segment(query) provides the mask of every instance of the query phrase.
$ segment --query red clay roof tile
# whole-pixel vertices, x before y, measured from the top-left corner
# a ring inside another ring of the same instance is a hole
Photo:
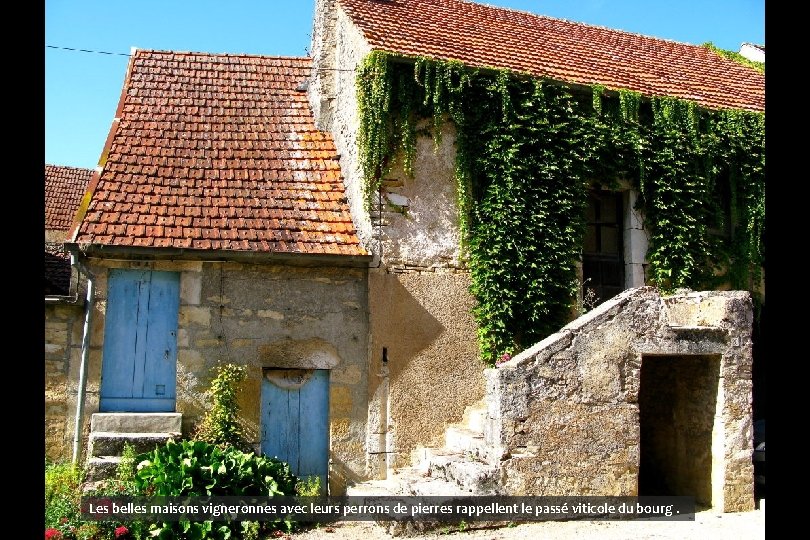
[[[504,68],[574,84],[600,84],[612,89],[627,89],[649,96],[668,96],[691,100],[707,108],[734,108],[764,112],[765,104],[764,74],[721,56],[705,47],[692,45],[459,0],[338,0],[373,48],[410,56],[423,56],[447,60],[458,60],[470,66]]]
[[[78,225],[75,241],[81,244],[320,254],[367,255],[358,240],[345,197],[336,150],[330,135],[316,129],[305,92],[296,87],[310,76],[311,59],[139,50],[132,57],[123,90],[119,121],[112,127],[106,162],[93,190],[89,207]],[[335,197],[317,197],[322,191]]]
[[[45,228],[51,230],[69,230],[73,219],[93,173],[92,169],[52,165],[45,164]]]

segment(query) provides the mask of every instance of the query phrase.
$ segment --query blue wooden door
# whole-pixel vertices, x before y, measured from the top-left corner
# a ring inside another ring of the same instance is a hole
[[[102,375],[100,395],[100,410],[104,412],[174,412],[175,408],[177,343],[176,339],[179,304],[179,273],[144,270],[112,269],[108,277],[108,289],[102,362]]]
[[[264,455],[276,457],[289,464],[293,473],[299,477],[320,476],[322,490],[326,489],[329,449],[329,370],[270,369],[265,371],[262,386],[262,435],[261,448]]]

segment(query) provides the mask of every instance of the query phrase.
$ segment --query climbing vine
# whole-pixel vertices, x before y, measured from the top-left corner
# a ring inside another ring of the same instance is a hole
[[[559,83],[500,70],[471,69],[459,63],[400,57],[376,50],[366,57],[357,76],[360,128],[359,141],[367,208],[371,209],[382,180],[399,158],[407,175],[412,175],[418,126],[439,144],[442,124],[451,119],[457,130],[455,176],[464,249],[469,261],[482,358],[490,365],[504,353],[514,353],[554,332],[570,318],[572,301],[577,290],[577,265],[584,237],[587,191],[595,183],[614,188],[621,179],[640,192],[639,209],[645,213],[650,235],[648,279],[663,289],[712,287],[722,279],[736,287],[756,291],[764,258],[764,114],[751,112],[703,110],[690,102],[667,98],[644,99],[638,93],[595,86],[586,92]]]
[[[706,42],[702,46],[720,55],[735,61],[746,66],[757,70],[764,74],[765,71],[765,63],[753,61],[747,58],[738,52],[723,49],[716,46],[710,42]]]

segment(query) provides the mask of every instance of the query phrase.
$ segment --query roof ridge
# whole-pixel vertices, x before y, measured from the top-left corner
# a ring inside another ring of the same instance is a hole
[[[186,51],[159,49],[154,49],[138,48],[135,52],[136,55],[142,53],[159,53],[179,55],[210,56],[235,57],[246,58],[274,59],[287,60],[304,60],[311,61],[312,57],[306,56],[276,55],[269,55],[246,53],[216,53],[201,51]]]
[[[681,45],[696,47],[702,47],[702,45],[680,41],[668,38],[664,38],[636,32],[600,25],[578,21],[536,13],[530,11],[506,7],[470,0],[439,0],[442,1],[451,1],[485,7],[490,9],[513,12],[538,18],[567,23],[585,27],[598,29],[639,37]]]
[[[91,171],[94,169],[86,167],[81,167],[69,165],[62,165],[47,163],[43,164],[47,167],[52,167],[65,168],[82,170],[87,171]]]

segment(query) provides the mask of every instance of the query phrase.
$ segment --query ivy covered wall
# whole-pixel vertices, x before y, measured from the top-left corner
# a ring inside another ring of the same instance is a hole
[[[577,289],[576,266],[583,242],[587,188],[595,182],[610,185],[624,179],[640,193],[639,204],[650,230],[649,279],[665,291],[681,287],[700,289],[727,286],[757,292],[764,258],[764,113],[701,109],[695,103],[660,97],[648,99],[632,92],[594,87],[575,87],[505,71],[471,69],[459,63],[400,57],[376,50],[366,57],[357,74],[358,107],[360,114],[359,140],[367,210],[371,208],[382,181],[398,155],[403,160],[405,172],[412,175],[419,119],[432,119],[430,132],[439,143],[442,122],[452,121],[457,129],[455,178],[463,245],[469,262],[482,358],[491,365],[503,353],[513,354],[549,335],[567,322]]]

